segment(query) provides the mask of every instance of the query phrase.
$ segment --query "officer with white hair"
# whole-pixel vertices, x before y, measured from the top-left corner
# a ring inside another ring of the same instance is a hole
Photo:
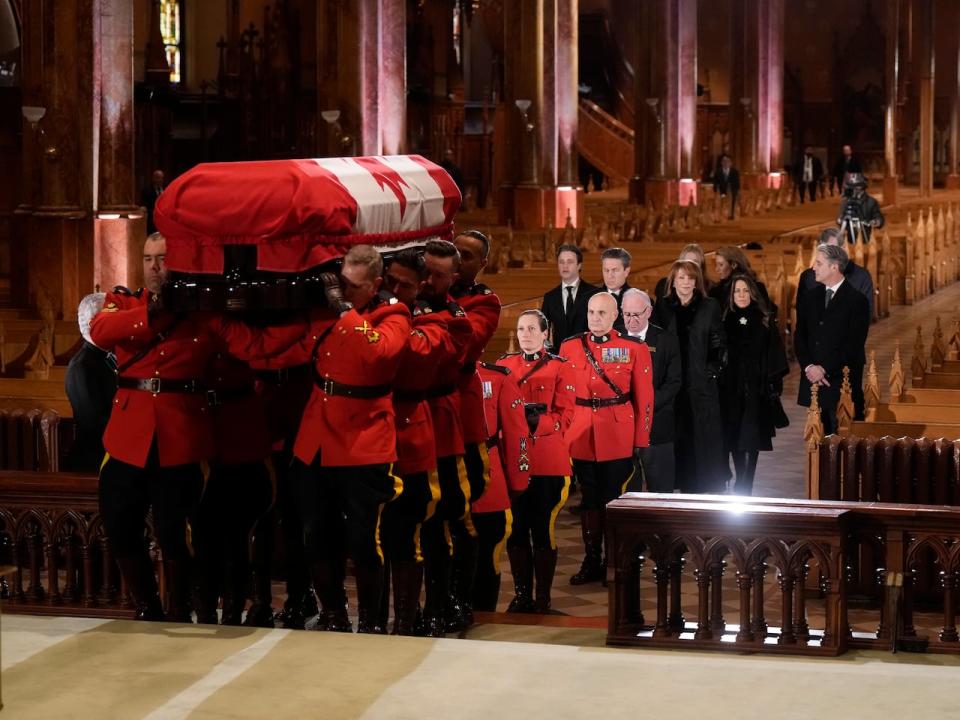
[[[70,458],[70,465],[72,470],[97,470],[104,456],[102,437],[111,413],[111,407],[116,388],[116,360],[113,354],[97,347],[90,339],[90,325],[92,318],[103,308],[105,293],[92,293],[83,299],[78,308],[78,323],[83,341],[79,351],[70,359],[65,380],[66,392],[72,407],[75,429],[75,441]]]

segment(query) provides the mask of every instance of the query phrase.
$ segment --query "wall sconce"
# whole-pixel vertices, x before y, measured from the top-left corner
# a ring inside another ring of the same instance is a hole
[[[741,97],[739,100],[741,105],[742,105],[746,114],[748,118],[752,117],[752,99],[749,97]]]
[[[522,115],[526,132],[532,132],[534,125],[528,120],[528,112],[532,104],[532,101],[528,99],[518,99],[514,101],[517,108],[518,108]]]
[[[39,106],[22,106],[22,112],[23,116],[28,122],[33,130],[37,132],[43,146],[43,155],[50,161],[56,161],[59,157],[59,150],[53,143],[46,143],[47,136],[43,128],[39,125],[40,121],[46,114],[46,108]]]
[[[658,125],[662,125],[662,115],[660,107],[660,100],[656,97],[645,98],[645,101],[650,110],[653,114]]]
[[[321,112],[321,117],[332,128],[339,143],[344,151],[351,147],[353,143],[353,138],[349,135],[344,133],[339,121],[341,113],[338,109],[325,110]]]

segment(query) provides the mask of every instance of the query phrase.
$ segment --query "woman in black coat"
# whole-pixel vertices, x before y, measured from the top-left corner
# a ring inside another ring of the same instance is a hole
[[[681,352],[682,384],[675,403],[676,435],[675,449],[677,484],[683,492],[697,492],[712,493],[723,492],[730,472],[723,449],[718,384],[724,357],[724,337],[720,305],[706,294],[700,264],[680,259],[673,266],[667,280],[669,293],[657,303],[652,322],[674,333],[678,338]]]
[[[721,381],[721,402],[725,451],[732,455],[736,478],[733,490],[738,494],[750,495],[760,451],[770,451],[778,419],[784,415],[779,401],[784,378],[789,369],[783,345],[775,322],[755,282],[746,274],[732,277],[730,297],[724,309],[724,326],[727,344],[727,362]]]
[[[768,292],[765,286],[757,277],[751,266],[748,258],[741,248],[736,246],[717,248],[715,255],[715,265],[718,281],[708,288],[708,294],[718,302],[722,308],[726,308],[729,302],[733,278],[739,275],[747,275],[753,280],[759,292],[760,296],[766,304],[773,318],[777,317],[777,307],[769,298]]]

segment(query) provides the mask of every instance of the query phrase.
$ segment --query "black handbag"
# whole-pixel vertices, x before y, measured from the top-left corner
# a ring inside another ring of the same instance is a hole
[[[779,395],[772,391],[768,395],[768,406],[769,416],[775,429],[782,429],[788,427],[790,423],[788,417],[785,412]]]

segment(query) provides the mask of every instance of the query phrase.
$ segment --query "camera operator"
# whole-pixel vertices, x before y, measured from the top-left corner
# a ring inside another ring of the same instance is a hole
[[[885,221],[877,200],[866,193],[867,180],[861,173],[852,173],[847,176],[847,182],[843,192],[839,215],[837,222],[847,242],[853,244],[857,242],[857,234],[861,235],[864,242],[869,242],[872,229],[883,227]]]

